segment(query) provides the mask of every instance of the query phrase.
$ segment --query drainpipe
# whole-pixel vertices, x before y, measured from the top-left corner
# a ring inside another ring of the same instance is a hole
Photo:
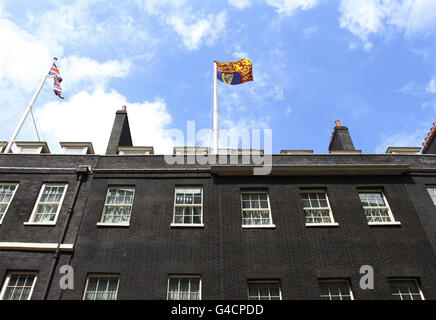
[[[49,291],[55,272],[56,267],[60,257],[60,247],[64,240],[67,232],[70,221],[74,211],[74,209],[80,188],[83,182],[86,180],[89,173],[90,166],[86,165],[79,165],[76,172],[77,174],[77,182],[73,197],[72,203],[67,212],[67,217],[59,240],[56,249],[52,262],[47,283],[44,291],[43,300],[47,300],[48,295]]]

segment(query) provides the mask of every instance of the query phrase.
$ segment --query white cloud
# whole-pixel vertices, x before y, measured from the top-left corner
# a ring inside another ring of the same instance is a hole
[[[418,1],[412,0],[341,0],[339,10],[341,14],[339,21],[341,26],[360,38],[364,43],[364,49],[368,51],[373,46],[369,39],[371,35],[383,35],[395,31],[404,33],[406,37],[411,37],[418,33],[433,33],[436,26],[436,1],[432,0],[422,0]]]
[[[62,77],[68,80],[63,83],[66,90],[69,86],[73,86],[79,83],[83,87],[83,83],[99,84],[105,83],[112,78],[125,78],[129,72],[131,65],[130,61],[126,60],[123,61],[111,60],[101,63],[88,57],[80,57],[73,55],[74,56],[69,56],[62,60],[59,65]]]
[[[429,83],[426,89],[427,92],[432,93],[436,93],[436,77],[432,77],[432,78]]]
[[[201,10],[195,10],[184,0],[179,0],[175,1],[169,0],[135,0],[137,6],[150,15],[158,17],[159,23],[170,27],[180,36],[185,47],[189,50],[194,50],[199,49],[203,44],[211,45],[227,31],[226,24],[228,19],[227,12],[223,10],[217,13],[208,13]]]
[[[380,136],[380,141],[379,145],[375,148],[375,153],[385,153],[388,147],[392,146],[393,147],[421,147],[425,137],[428,131],[426,126],[425,128],[419,129],[412,132],[403,131],[395,134],[386,135],[384,134]]]
[[[55,151],[59,141],[91,141],[97,154],[104,154],[106,149],[116,111],[123,105],[127,106],[130,127],[134,145],[150,145],[155,147],[155,153],[172,153],[173,142],[164,130],[171,122],[171,117],[167,111],[165,101],[161,99],[139,103],[128,102],[125,97],[114,90],[108,92],[102,88],[98,88],[91,92],[81,91],[73,96],[67,101],[62,101],[55,100],[46,104],[41,108],[37,110],[36,114],[41,132],[45,136],[49,137],[48,141],[52,147],[52,151]],[[143,125],[145,120],[148,125]]]
[[[275,8],[277,13],[281,15],[290,16],[291,16],[298,10],[309,10],[313,8],[318,5],[321,1],[319,0],[265,0],[267,4]]]
[[[94,34],[92,28],[97,26],[92,20],[84,27],[87,9],[83,1],[78,1],[72,6],[61,7],[59,11],[60,16],[46,24],[41,21],[41,17],[54,18],[56,11],[49,11],[36,18],[31,16],[29,24],[25,29],[25,23],[18,25],[11,21],[0,6],[0,38],[9,45],[0,46],[0,109],[5,120],[10,118],[14,123],[10,121],[1,128],[1,134],[9,136],[31,95],[50,67],[53,55],[59,57],[58,66],[62,75],[65,100],[57,100],[49,88],[51,84],[47,82],[34,107],[34,112],[42,139],[47,141],[52,151],[59,151],[59,141],[92,141],[98,153],[104,153],[116,110],[127,104],[132,134],[135,145],[154,145],[157,153],[171,152],[173,142],[164,129],[171,123],[171,117],[167,111],[165,101],[157,98],[153,101],[133,102],[109,87],[109,81],[114,78],[126,78],[131,70],[131,60],[124,59],[118,60],[114,59],[101,62],[84,55],[75,55],[63,56],[64,48],[79,40],[87,41]],[[36,138],[30,117],[29,116],[17,139],[27,140]],[[53,36],[53,29],[59,34],[66,32],[71,37]],[[59,29],[55,28],[56,22],[60,23]],[[46,95],[50,90],[50,100]],[[59,22],[64,17],[68,19]],[[147,121],[146,127],[143,121]]]
[[[242,48],[238,45],[236,45],[233,53],[233,57],[236,59],[238,59],[245,58],[250,59],[250,56],[248,52],[241,49]]]
[[[252,0],[228,0],[228,3],[232,6],[238,9],[244,9],[250,7],[252,4]]]
[[[63,50],[60,46],[55,43],[46,44],[45,42],[33,35],[23,30],[13,23],[6,19],[0,17],[0,37],[4,45],[0,45],[0,89],[11,89],[17,86],[21,91],[30,92],[34,91],[41,80],[45,72],[48,72],[51,59],[56,52],[62,52]]]
[[[303,36],[307,39],[309,39],[313,34],[317,32],[318,28],[318,26],[316,25],[309,27],[303,30]]]
[[[226,11],[222,11],[217,14],[212,14],[202,17],[197,16],[190,19],[187,15],[178,13],[169,15],[167,18],[167,22],[182,38],[183,43],[187,49],[192,50],[198,49],[204,41],[207,44],[213,44],[215,40],[221,36],[226,29],[227,15]]]

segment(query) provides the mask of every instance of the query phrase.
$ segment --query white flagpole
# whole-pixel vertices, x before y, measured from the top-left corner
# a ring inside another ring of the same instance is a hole
[[[9,153],[13,144],[27,117],[32,108],[33,105],[43,86],[48,76],[48,71],[44,76],[38,88],[35,92],[29,104],[25,110],[20,121],[11,138],[4,152],[5,153]],[[52,64],[50,64],[50,67],[49,72],[51,69],[51,67],[53,63],[57,61],[57,60],[56,56],[53,60]]]
[[[218,131],[219,133],[218,124],[218,109],[217,88],[217,62],[218,61],[214,60],[214,69],[213,73],[214,81],[214,95],[213,100],[214,104],[213,109],[213,118],[214,116],[213,125],[213,152],[214,154],[218,154]]]

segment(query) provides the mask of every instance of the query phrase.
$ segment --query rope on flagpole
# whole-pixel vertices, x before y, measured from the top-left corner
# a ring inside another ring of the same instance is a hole
[[[39,143],[41,141],[38,130],[36,123],[35,116],[34,118],[33,110],[31,110],[31,114],[33,122],[36,132],[38,139]]]

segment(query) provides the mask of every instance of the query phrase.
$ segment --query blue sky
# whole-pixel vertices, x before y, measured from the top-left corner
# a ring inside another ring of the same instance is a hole
[[[312,149],[318,153],[327,153],[334,122],[338,119],[349,128],[356,148],[366,153],[384,152],[388,146],[420,146],[436,117],[436,0],[247,0],[193,1],[183,0],[79,1],[46,1],[0,0],[0,35],[3,44],[0,49],[0,127],[1,141],[9,139],[23,111],[54,56],[59,58],[58,66],[62,75],[65,100],[59,101],[52,92],[51,81],[47,81],[34,107],[34,111],[41,139],[47,141],[52,152],[59,151],[59,141],[92,141],[97,153],[104,153],[115,113],[124,103],[127,107],[134,145],[153,145],[157,153],[169,153],[173,146],[185,143],[171,140],[170,129],[186,130],[187,121],[196,120],[196,130],[211,128],[213,60],[230,61],[245,57],[253,62],[254,81],[236,87],[219,83],[220,128],[236,132],[243,129],[270,128],[273,132],[273,152],[278,153],[282,149]],[[30,117],[17,140],[38,140]]]

